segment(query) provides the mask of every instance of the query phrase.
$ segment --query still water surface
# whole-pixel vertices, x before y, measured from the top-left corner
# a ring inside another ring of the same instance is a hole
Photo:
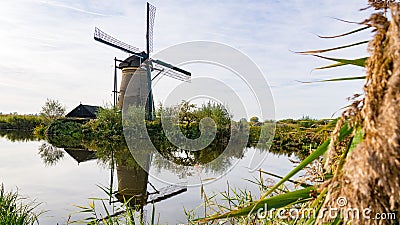
[[[99,159],[91,152],[52,146],[45,141],[19,140],[11,141],[4,137],[0,137],[0,183],[4,184],[6,190],[18,190],[20,194],[43,204],[38,207],[42,210],[48,210],[40,217],[40,225],[66,224],[68,220],[81,219],[88,215],[73,214],[79,210],[76,205],[88,206],[89,198],[95,197],[102,198],[107,198],[107,194],[97,186],[110,187],[111,176],[113,179],[113,190],[126,190],[130,185],[136,188],[142,186],[145,192],[152,192],[153,189],[149,183],[159,190],[168,185],[154,177],[148,176],[139,169],[130,168],[131,162],[124,156],[116,157],[115,164],[119,164],[112,173],[109,164],[103,162],[105,157]],[[200,187],[188,187],[186,191],[155,203],[157,219],[163,224],[177,224],[187,222],[183,209],[194,209],[202,203]],[[259,176],[258,172],[249,173],[248,166],[254,151],[259,151],[259,149],[247,148],[242,151],[241,156],[235,158],[237,163],[228,174],[204,186],[205,192],[210,193],[226,191],[228,181],[231,188],[236,187],[245,188],[258,194],[258,186],[244,180]],[[261,166],[263,170],[280,175],[284,175],[292,169],[293,165],[288,158],[296,159],[296,157],[271,153],[267,153],[267,157]],[[150,170],[157,174],[157,177],[172,176],[182,172],[161,167],[154,160],[149,162]],[[57,151],[53,158],[45,157],[43,146]],[[152,207],[148,205],[143,207],[146,216],[150,221]],[[187,176],[179,174],[182,182],[188,180]]]

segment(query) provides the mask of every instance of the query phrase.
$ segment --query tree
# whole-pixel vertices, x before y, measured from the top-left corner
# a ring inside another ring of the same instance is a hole
[[[55,165],[58,161],[64,157],[64,152],[61,150],[47,143],[43,143],[39,148],[39,154],[43,161],[44,161],[45,165],[51,166]]]
[[[180,105],[179,117],[179,121],[183,124],[186,124],[186,128],[188,129],[190,124],[191,123],[196,121],[197,119],[196,115],[193,112],[196,107],[194,104],[190,104],[190,103],[186,101],[182,101],[182,102]]]
[[[254,116],[250,118],[250,122],[253,124],[254,124],[259,122],[259,118],[256,116]]]
[[[57,119],[61,117],[65,114],[66,108],[57,100],[51,99],[47,99],[44,105],[41,110],[40,115],[44,117],[49,121],[51,121]]]

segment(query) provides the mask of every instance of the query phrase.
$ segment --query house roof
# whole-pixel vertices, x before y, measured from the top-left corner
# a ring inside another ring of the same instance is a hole
[[[94,159],[96,159],[96,155],[95,152],[87,149],[80,149],[68,148],[63,149],[73,158],[79,163],[87,161]]]
[[[85,118],[91,118],[93,119],[97,117],[97,114],[99,110],[101,107],[97,106],[85,105],[81,104],[79,105],[66,115],[66,117]]]

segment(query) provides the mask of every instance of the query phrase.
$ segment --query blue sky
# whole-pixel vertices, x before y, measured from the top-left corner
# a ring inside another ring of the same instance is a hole
[[[369,11],[358,11],[366,6],[367,1],[326,0],[322,1],[297,0],[277,1],[264,1],[151,1],[157,8],[154,31],[154,48],[155,52],[179,43],[196,40],[216,41],[230,45],[248,55],[259,67],[270,84],[275,103],[276,119],[297,118],[308,115],[314,118],[326,118],[347,104],[346,98],[362,90],[362,82],[358,81],[331,83],[301,84],[295,80],[313,80],[347,76],[359,76],[363,74],[363,69],[349,67],[311,72],[313,68],[331,63],[309,56],[296,55],[291,51],[325,48],[365,40],[371,37],[370,31],[338,39],[320,39],[314,34],[333,35],[352,30],[359,26],[336,21],[332,17],[355,21],[361,21],[368,17]],[[0,112],[37,113],[47,98],[58,99],[70,110],[81,102],[85,104],[102,105],[112,101],[113,57],[122,58],[128,57],[125,53],[104,45],[93,40],[94,27],[97,26],[121,40],[138,47],[144,50],[145,24],[145,1],[131,0],[110,1],[102,0],[64,0],[15,0],[0,2]],[[348,50],[342,50],[326,55],[353,58],[367,55],[365,45]],[[155,90],[155,101],[162,101],[162,97],[172,86],[167,81],[159,90]]]

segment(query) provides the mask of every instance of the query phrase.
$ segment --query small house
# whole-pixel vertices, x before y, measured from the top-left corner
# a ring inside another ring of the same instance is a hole
[[[65,152],[78,162],[78,166],[81,162],[91,161],[90,160],[96,159],[96,152],[91,150],[85,149],[68,148],[64,148]]]
[[[96,106],[86,105],[80,104],[66,115],[65,117],[70,118],[76,118],[91,119],[95,119],[97,118],[97,114],[99,110],[102,107]]]

